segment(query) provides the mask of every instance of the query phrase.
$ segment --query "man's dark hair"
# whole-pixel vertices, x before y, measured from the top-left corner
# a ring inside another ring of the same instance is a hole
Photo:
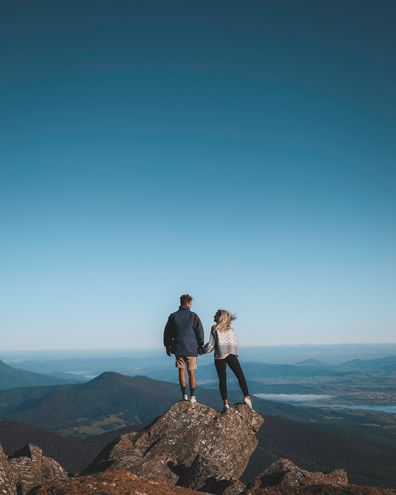
[[[188,294],[184,294],[180,296],[180,305],[183,306],[184,306],[190,303],[193,299],[193,297]]]

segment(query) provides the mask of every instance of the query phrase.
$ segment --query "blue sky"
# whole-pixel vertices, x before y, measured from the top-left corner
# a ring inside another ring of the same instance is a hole
[[[167,314],[177,307],[179,294],[190,291],[208,332],[216,308],[225,306],[239,315],[237,327],[242,345],[356,342],[395,342],[396,244],[395,94],[396,76],[394,2],[230,1],[173,2],[116,2],[24,2],[0,6],[0,278],[0,329],[3,350],[158,347]]]

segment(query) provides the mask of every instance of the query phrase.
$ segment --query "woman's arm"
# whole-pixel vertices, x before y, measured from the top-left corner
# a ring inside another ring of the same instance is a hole
[[[212,326],[209,342],[203,346],[200,350],[200,354],[204,354],[212,352],[215,346],[216,342],[215,330],[214,330]]]

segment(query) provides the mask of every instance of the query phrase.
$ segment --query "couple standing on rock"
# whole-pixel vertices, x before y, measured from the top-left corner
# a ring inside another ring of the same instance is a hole
[[[204,346],[204,333],[202,324],[197,314],[191,311],[193,298],[187,294],[180,296],[180,305],[179,310],[169,316],[164,332],[164,345],[168,355],[174,354],[176,358],[176,366],[179,371],[179,379],[183,400],[189,400],[186,391],[186,368],[189,376],[190,402],[196,403],[195,389],[196,385],[195,371],[197,367],[197,354],[205,354],[214,351],[215,365],[219,380],[219,386],[224,405],[223,411],[226,412],[229,408],[226,379],[226,367],[229,366],[237,378],[241,389],[244,395],[244,402],[252,409],[252,404],[243,372],[238,359],[238,344],[235,331],[232,327],[232,322],[236,317],[224,309],[219,309],[214,316],[215,325],[212,326],[209,342]]]

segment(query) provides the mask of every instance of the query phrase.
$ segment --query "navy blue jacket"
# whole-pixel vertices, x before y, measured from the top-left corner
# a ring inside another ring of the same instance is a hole
[[[177,356],[197,356],[199,347],[203,346],[204,342],[204,333],[202,324],[197,314],[193,312],[188,308],[184,307],[180,307],[179,310],[169,316],[164,332],[164,346]]]

